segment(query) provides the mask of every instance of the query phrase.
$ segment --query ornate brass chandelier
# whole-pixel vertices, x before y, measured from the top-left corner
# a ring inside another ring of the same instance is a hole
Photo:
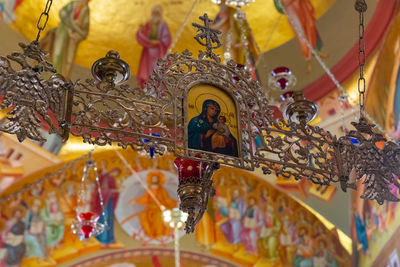
[[[359,82],[361,115],[359,122],[353,122],[355,130],[339,138],[325,130],[308,124],[317,113],[317,106],[298,93],[294,97],[294,102],[287,106],[284,119],[274,120],[272,108],[258,81],[253,80],[250,72],[231,60],[225,66],[213,50],[221,46],[218,36],[221,32],[210,28],[211,21],[206,14],[200,17],[204,25],[193,24],[199,32],[194,38],[206,48],[196,57],[187,50],[169,55],[164,59],[160,59],[145,89],[133,88],[123,83],[129,79],[130,71],[128,66],[115,51],[111,51],[103,58],[95,62],[92,68],[93,78],[83,81],[67,82],[45,59],[47,53],[41,50],[38,41],[47,21],[52,0],[48,0],[45,10],[39,19],[37,39],[28,45],[19,44],[23,51],[0,58],[0,94],[5,95],[0,108],[10,108],[5,123],[0,126],[0,130],[17,136],[21,143],[25,138],[44,140],[39,130],[42,123],[47,124],[50,133],[57,133],[67,141],[69,134],[82,137],[84,142],[105,146],[114,143],[124,148],[131,146],[134,150],[147,151],[161,155],[167,152],[174,152],[180,181],[178,191],[181,202],[179,207],[189,215],[185,230],[192,233],[207,207],[208,198],[213,196],[212,173],[222,164],[251,171],[260,167],[265,174],[274,173],[288,179],[301,179],[305,177],[316,184],[327,186],[337,182],[345,192],[347,188],[356,189],[356,182],[361,179],[367,186],[362,198],[377,200],[381,204],[385,201],[400,201],[389,189],[394,186],[400,188],[398,178],[400,174],[400,149],[394,142],[388,142],[384,136],[375,132],[363,115],[365,84],[363,69],[365,61],[363,29],[363,13],[367,10],[364,0],[356,0],[356,9],[360,14],[360,78]],[[237,125],[237,153],[220,153],[189,145],[189,107],[188,96],[191,90],[199,86],[208,86],[210,92],[220,91],[227,95],[235,105],[236,114],[232,115]],[[257,137],[262,142],[257,146],[252,145]],[[16,63],[20,68],[12,67]]]

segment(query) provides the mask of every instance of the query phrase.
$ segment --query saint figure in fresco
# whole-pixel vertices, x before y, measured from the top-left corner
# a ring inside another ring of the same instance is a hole
[[[5,238],[3,234],[0,234],[0,267],[6,267],[5,260],[5,259],[7,255],[7,250],[5,247],[4,240]],[[0,233],[4,233],[5,229],[6,229],[6,223],[5,219],[1,218],[0,219]]]
[[[257,187],[257,191],[259,195],[260,203],[262,206],[266,205],[267,202],[272,201],[271,199],[271,195],[269,191],[269,189],[266,185],[260,184]]]
[[[209,250],[214,243],[216,242],[215,213],[216,213],[215,209],[215,205],[213,201],[209,201],[207,206],[207,210],[204,214],[202,218],[199,222],[195,230],[195,234],[197,242],[198,242],[207,250]]]
[[[22,0],[0,0],[0,20],[2,20],[7,24],[9,24],[15,21],[16,19],[15,11],[18,6],[24,1]]]
[[[307,45],[302,39],[298,31],[301,31],[301,33],[310,44],[312,45],[313,49],[319,52],[322,47],[322,42],[316,27],[316,23],[315,12],[314,8],[310,0],[274,0],[275,6],[280,13],[284,14],[284,9],[289,19],[289,22],[295,34],[300,45],[301,51],[307,62],[306,68],[307,72],[311,72],[311,64],[312,52]]]
[[[220,10],[215,19],[214,20],[212,27],[221,31],[222,33],[221,44],[223,45],[225,61],[231,59],[243,66],[247,66],[250,70],[254,79],[257,79],[257,75],[255,67],[258,56],[257,45],[248,22],[246,18],[239,19],[237,15],[237,9],[226,4],[226,0],[222,0],[220,4]]]
[[[363,252],[367,255],[369,255],[370,254],[369,249],[369,242],[367,232],[366,223],[356,211],[353,216],[354,216],[354,221],[357,239],[360,244],[361,242]]]
[[[392,130],[392,134],[391,134],[394,141],[399,142],[400,140],[400,88],[400,66],[398,67],[395,84],[394,89],[395,87],[395,89],[393,101],[393,106],[389,116],[390,124],[389,128]]]
[[[221,175],[219,178],[218,182],[216,182],[217,185],[215,189],[216,189],[216,193],[214,198],[213,198],[216,202],[217,209],[216,216],[216,220],[219,221],[224,218],[228,218],[228,196],[229,194],[227,188],[226,188],[229,182],[229,179],[224,176],[226,175]]]
[[[259,232],[262,221],[261,214],[257,205],[258,200],[256,195],[250,195],[247,200],[247,206],[243,220],[242,229],[239,236],[241,241],[245,248],[247,252],[253,254],[257,254],[258,252],[257,242],[259,237]]]
[[[46,243],[49,248],[53,248],[57,246],[64,237],[64,228],[65,230],[64,221],[64,217],[58,197],[58,191],[54,188],[52,188],[47,190],[46,202],[40,213],[41,218],[43,219],[45,223]]]
[[[26,250],[24,234],[26,225],[23,221],[25,214],[25,209],[21,206],[16,206],[11,212],[11,218],[7,221],[6,226],[6,231],[4,232],[5,236],[3,240],[7,253],[5,260],[6,266],[19,266],[25,254]]]
[[[238,188],[232,188],[232,195],[228,212],[228,220],[220,225],[220,229],[223,234],[228,242],[228,243],[232,244],[237,245],[241,242],[240,238],[240,234],[242,229],[242,223],[241,221],[246,211],[246,204],[241,195],[241,190]]]
[[[283,212],[288,212],[290,214],[294,213],[293,212],[289,206],[288,199],[283,195],[279,195],[277,199],[278,205],[277,210],[278,214],[282,213]]]
[[[98,190],[93,190],[92,205],[91,211],[100,214],[99,222],[107,225],[107,228],[99,235],[95,237],[99,242],[105,245],[109,245],[115,243],[114,230],[114,211],[116,207],[119,195],[119,193],[115,179],[115,177],[119,176],[121,172],[121,169],[116,168],[108,172],[104,166],[102,166],[102,173],[99,179],[104,206],[104,211],[102,211],[100,203],[100,199],[99,195]]]
[[[44,205],[44,200],[39,197],[32,197],[29,202],[29,208],[25,218],[26,227],[25,238],[26,250],[27,248],[26,255],[27,258],[46,258],[47,254],[46,252],[47,248],[45,228],[45,223],[41,217],[40,212]]]
[[[295,226],[291,221],[291,215],[293,214],[286,211],[284,211],[280,214],[281,216],[281,228],[279,234],[279,252],[282,263],[288,265],[292,262],[292,258],[294,250],[295,232]]]
[[[326,235],[325,230],[323,224],[319,221],[315,221],[312,228],[313,230],[312,235],[313,239],[316,239],[322,236],[324,236]]]
[[[272,262],[276,261],[279,257],[278,250],[278,244],[279,232],[281,228],[281,224],[276,214],[275,209],[272,203],[267,203],[265,207],[265,213],[262,227],[260,233],[258,242],[259,248],[264,258]]]
[[[322,236],[315,240],[315,244],[316,248],[314,254],[313,261],[313,265],[311,266],[333,267],[338,267],[339,265],[337,261],[329,249],[329,244],[328,240],[324,237],[322,237]]]
[[[226,126],[226,119],[222,119],[218,121],[221,116],[219,116],[221,110],[219,105],[215,100],[208,99],[203,102],[201,114],[191,119],[188,125],[188,144],[189,148],[196,149],[218,153],[238,157],[238,151],[237,142],[229,130],[227,132],[225,127],[220,127],[221,131],[217,130],[218,124],[222,126]],[[215,138],[214,135],[218,135]]]
[[[146,24],[140,26],[139,30],[137,31],[136,36],[138,42],[143,48],[141,56],[137,75],[137,79],[140,87],[144,89],[146,82],[156,66],[158,59],[165,57],[166,54],[171,43],[171,36],[169,28],[166,22],[162,18],[162,7],[158,5],[153,7],[150,20],[147,21]]]
[[[148,190],[152,192],[152,196],[146,189],[142,196],[131,200],[131,205],[138,204],[143,206],[146,208],[141,212],[139,214],[139,220],[145,235],[152,239],[156,239],[160,237],[170,235],[171,228],[167,226],[163,223],[163,218],[161,208],[159,205],[160,204],[167,209],[171,209],[176,207],[176,200],[170,197],[168,192],[163,186],[165,179],[164,174],[158,171],[152,171],[154,172],[149,172],[147,176]],[[158,204],[154,198],[155,196],[159,203]]]
[[[311,236],[310,229],[308,225],[301,225],[297,228],[298,238],[298,243],[296,247],[296,250],[295,255],[293,259],[293,267],[312,267],[313,265],[313,258],[314,254],[312,244],[313,242]]]
[[[60,73],[65,77],[69,78],[71,73],[72,68],[77,49],[81,41],[85,40],[87,38],[89,31],[89,0],[81,0],[77,1],[72,1],[62,8],[59,13],[60,19],[60,23],[57,28],[50,30],[46,35],[41,42],[41,45],[43,49],[50,52],[53,64],[58,73]]]
[[[78,197],[79,183],[70,180],[63,183],[62,188],[62,194],[60,199],[60,203],[62,211],[64,215],[65,228],[64,239],[64,243],[69,244],[67,245],[72,245],[79,240],[76,236],[72,231],[71,226],[77,215],[76,209],[78,202]]]
[[[311,224],[308,219],[307,216],[306,211],[302,208],[300,208],[296,213],[296,226],[303,225],[311,226]]]

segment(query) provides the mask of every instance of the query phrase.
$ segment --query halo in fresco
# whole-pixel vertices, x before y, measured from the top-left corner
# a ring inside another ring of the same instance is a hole
[[[133,238],[140,241],[145,244],[165,244],[173,241],[173,233],[169,227],[163,224],[161,211],[157,205],[160,204],[169,209],[177,207],[177,199],[178,177],[173,173],[160,170],[151,169],[139,172],[125,179],[115,212],[116,218],[124,231]],[[144,188],[142,183],[146,185],[158,199],[158,203],[154,201],[149,193]],[[151,219],[157,221],[156,225]],[[183,231],[181,231],[180,235],[183,235]]]

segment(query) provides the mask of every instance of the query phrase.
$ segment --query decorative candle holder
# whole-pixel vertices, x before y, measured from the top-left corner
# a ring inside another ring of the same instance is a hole
[[[179,209],[189,214],[186,222],[185,229],[187,233],[192,233],[207,208],[208,198],[213,196],[215,194],[215,190],[212,186],[213,182],[211,178],[215,170],[219,169],[219,163],[212,163],[212,164],[199,161],[180,158],[178,158],[173,162],[178,171],[179,180],[178,191],[178,195],[180,202]]]

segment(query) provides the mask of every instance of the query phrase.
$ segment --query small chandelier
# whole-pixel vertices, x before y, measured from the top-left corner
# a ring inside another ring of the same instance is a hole
[[[177,208],[173,208],[172,210],[164,210],[163,213],[163,219],[166,224],[170,227],[174,229],[174,239],[175,261],[175,265],[176,267],[180,267],[181,266],[180,262],[180,258],[179,237],[179,231],[184,225],[188,217],[187,213],[183,212]]]
[[[94,172],[96,185],[98,191],[99,199],[103,217],[105,216],[103,200],[101,190],[96,163],[92,160],[90,151],[89,155],[89,159],[85,162],[81,184],[80,191],[78,195],[78,201],[76,209],[76,218],[73,222],[71,226],[72,231],[80,240],[89,238],[92,236],[96,236],[101,234],[105,229],[108,226],[99,222],[100,215],[90,209],[90,200],[88,197],[89,190],[88,185],[90,175]],[[108,220],[104,220],[105,222]]]
[[[169,227],[179,229],[183,227],[188,217],[188,214],[182,211],[177,208],[173,208],[172,210],[164,210],[163,213],[163,218],[164,222],[168,224]]]

